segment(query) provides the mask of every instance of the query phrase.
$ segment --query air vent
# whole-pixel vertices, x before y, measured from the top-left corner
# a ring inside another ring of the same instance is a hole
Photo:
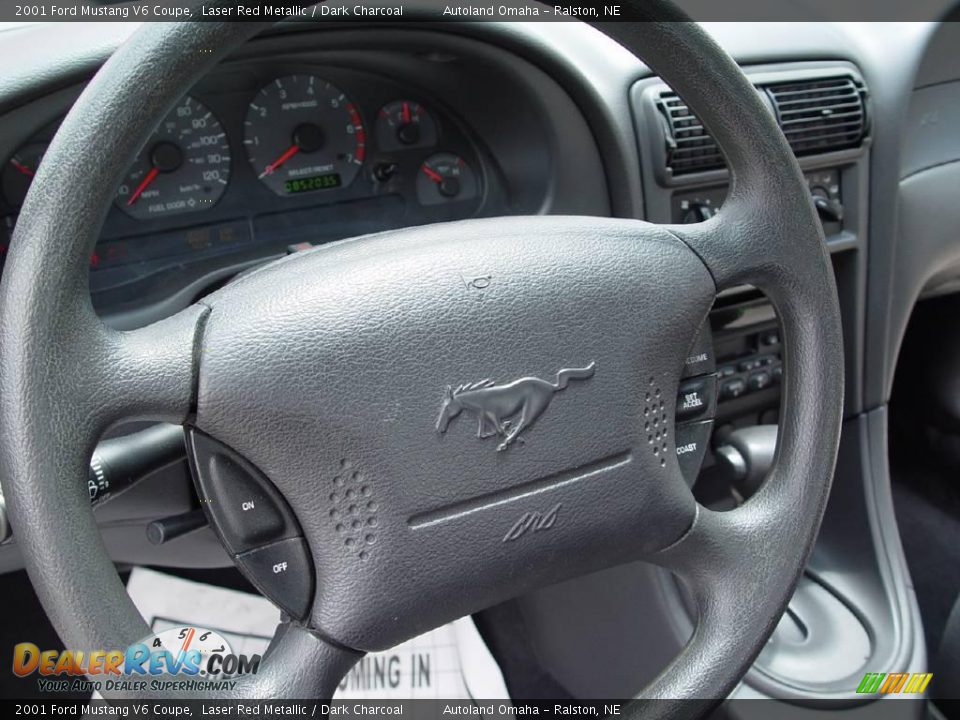
[[[773,106],[777,120],[796,156],[804,156],[861,146],[867,130],[865,99],[866,92],[862,84],[848,74],[831,77],[766,83],[757,89]],[[725,161],[715,142],[698,119],[675,93],[665,90],[656,97],[656,106],[664,125],[666,165],[673,177],[723,168]]]
[[[865,134],[866,122],[863,88],[848,76],[774,84],[765,87],[773,103],[781,128],[791,147],[796,155],[806,155],[854,147],[859,145]]]
[[[669,92],[661,93],[658,102],[658,107],[666,123],[667,167],[671,169],[674,175],[679,175],[721,168],[726,164],[717,146],[700,121],[676,94]]]

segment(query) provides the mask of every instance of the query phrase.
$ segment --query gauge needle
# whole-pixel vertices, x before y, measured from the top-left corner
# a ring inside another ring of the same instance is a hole
[[[411,116],[409,104],[408,102],[403,102],[403,119],[404,123],[409,124],[411,121]]]
[[[422,168],[423,172],[433,181],[439,183],[443,181],[444,177],[426,165],[423,165]]]
[[[16,160],[11,158],[10,162],[18,171],[25,175],[29,177],[34,177],[34,172],[30,168]]]
[[[190,628],[181,648],[181,654],[187,651],[194,636],[196,631],[195,628]]]
[[[140,196],[159,174],[159,170],[154,166],[148,173],[127,201],[127,206],[132,206]]]
[[[296,144],[292,145],[272,163],[267,166],[264,171],[260,174],[259,179],[271,174],[294,155],[300,151],[299,145]]]

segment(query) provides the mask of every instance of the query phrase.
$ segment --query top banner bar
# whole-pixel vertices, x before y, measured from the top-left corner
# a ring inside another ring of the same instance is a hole
[[[444,21],[471,22],[554,22],[558,21],[627,22],[660,20],[646,11],[642,0],[622,2],[595,2],[591,0],[577,0],[573,3],[544,3],[527,0],[492,2],[481,0],[332,0],[314,4],[294,0],[258,1],[137,0],[130,2],[109,2],[102,0],[0,0],[0,28],[7,23],[68,22],[270,21],[341,21],[364,22],[389,21],[440,22]],[[680,0],[677,4],[695,20],[705,22],[723,21],[848,22],[960,20],[960,13],[956,8],[951,16],[952,0],[750,0]]]

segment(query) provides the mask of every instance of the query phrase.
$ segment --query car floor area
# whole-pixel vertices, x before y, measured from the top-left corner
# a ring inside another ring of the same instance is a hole
[[[921,614],[934,679],[929,690],[934,697],[960,697],[960,563],[960,420],[957,416],[957,376],[960,371],[960,339],[942,319],[956,316],[960,308],[960,297],[948,296],[918,303],[903,342],[890,405],[890,463],[893,495],[899,530]]]
[[[931,460],[921,447],[904,443],[908,446],[895,449],[892,459],[893,494],[900,533],[921,611],[928,648],[932,657],[936,653],[949,615],[960,592],[960,490],[949,485],[951,475],[948,467]],[[952,476],[954,483],[960,475],[960,469],[954,469]]]

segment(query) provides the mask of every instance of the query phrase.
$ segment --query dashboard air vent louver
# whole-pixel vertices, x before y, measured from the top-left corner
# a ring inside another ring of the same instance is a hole
[[[835,77],[773,84],[766,87],[777,114],[781,128],[795,154],[799,156],[854,147],[860,144],[866,129],[866,118],[863,89],[849,76]]]
[[[671,92],[666,92],[659,95],[658,106],[666,125],[667,165],[675,176],[725,167],[725,161],[717,146],[700,121],[677,95]]]

